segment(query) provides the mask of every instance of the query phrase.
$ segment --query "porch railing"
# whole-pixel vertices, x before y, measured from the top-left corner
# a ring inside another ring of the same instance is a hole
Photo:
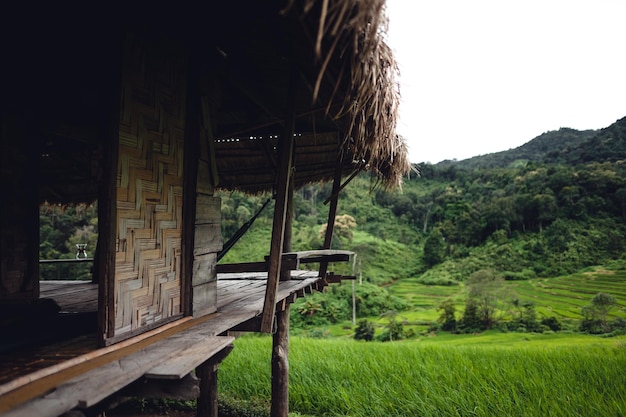
[[[93,258],[81,258],[79,259],[51,259],[39,260],[40,268],[40,280],[72,280],[91,281],[93,277],[92,268],[93,262]]]

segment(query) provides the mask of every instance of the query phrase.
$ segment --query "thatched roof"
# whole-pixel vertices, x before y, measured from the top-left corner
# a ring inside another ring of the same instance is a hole
[[[398,68],[389,47],[384,40],[387,24],[383,0],[309,0],[288,2],[287,6],[269,19],[244,19],[243,31],[250,32],[246,43],[253,39],[264,44],[253,46],[257,54],[245,56],[240,62],[236,51],[246,50],[245,45],[235,45],[232,39],[225,40],[224,61],[236,61],[247,67],[251,64],[255,76],[265,75],[262,85],[266,94],[259,92],[258,96],[282,97],[281,105],[271,106],[271,100],[258,103],[266,115],[257,119],[259,128],[232,127],[231,132],[218,128],[217,135],[220,140],[216,147],[221,187],[255,191],[271,188],[271,159],[261,163],[262,158],[275,144],[277,135],[282,133],[281,126],[284,103],[287,103],[291,64],[296,65],[302,85],[295,102],[296,126],[296,185],[332,178],[339,154],[346,175],[355,170],[368,170],[386,186],[397,186],[410,168],[405,141],[395,133],[399,94],[397,80]],[[260,40],[259,33],[270,33],[275,43]],[[234,91],[246,89],[234,81]],[[232,83],[233,74],[229,72],[228,77]],[[245,79],[252,75],[241,74]],[[234,157],[236,151],[241,159]]]
[[[119,56],[122,39],[128,31],[166,40],[182,47],[196,71],[205,75],[200,85],[190,83],[189,87],[209,101],[220,187],[255,192],[272,190],[276,167],[275,143],[277,136],[285,134],[285,118],[290,111],[295,115],[296,151],[296,185],[332,179],[338,159],[347,175],[356,170],[368,170],[386,186],[396,186],[410,169],[405,142],[396,135],[396,117],[399,98],[396,63],[384,39],[387,23],[382,0],[230,0],[206,14],[206,6],[129,6],[100,20],[64,18],[62,12],[33,23],[45,37],[26,31],[19,22],[7,28],[12,40],[6,55],[11,57],[2,105],[24,119],[24,123],[38,130],[40,141],[35,145],[41,155],[39,167],[42,200],[61,202],[96,200],[104,143],[111,134],[104,127],[113,119],[118,98],[112,96],[119,86]]]

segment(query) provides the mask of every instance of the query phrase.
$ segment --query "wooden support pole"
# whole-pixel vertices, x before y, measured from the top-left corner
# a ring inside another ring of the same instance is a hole
[[[286,210],[284,234],[283,247],[283,253],[287,253],[292,251],[292,229],[294,213],[294,203],[293,199],[294,195],[294,180],[293,175],[290,179],[289,183],[287,199],[287,206]],[[291,279],[291,272],[289,269],[281,268],[280,281],[287,281]]]
[[[289,341],[290,319],[290,303],[285,303],[284,308],[276,313],[276,331],[273,336],[272,363],[272,391],[270,417],[288,417],[289,407]],[[285,236],[283,244],[283,252],[292,252],[292,228],[294,209],[293,205],[294,185],[293,177],[289,185],[285,232]],[[288,270],[281,272],[281,281],[286,281],[291,279],[291,272]]]
[[[276,307],[276,295],[280,278],[287,209],[289,197],[289,189],[291,180],[294,148],[294,131],[295,125],[294,108],[292,104],[288,109],[288,114],[284,134],[279,138],[278,149],[278,158],[279,168],[276,192],[276,198],[274,214],[268,271],[268,276],[260,332],[271,333]],[[290,92],[290,102],[293,103],[295,95],[295,74],[293,74]]]
[[[218,376],[217,367],[215,367],[210,364],[204,364],[197,368],[196,372],[200,379],[200,393],[197,402],[197,417],[218,417]]]
[[[233,345],[229,345],[217,354],[205,362],[196,369],[196,375],[200,380],[200,393],[197,402],[197,417],[218,417],[218,369],[219,365],[228,355],[233,350]]]
[[[289,382],[289,363],[288,359],[289,353],[289,326],[290,304],[287,304],[284,311],[276,312],[277,324],[276,331],[273,336],[272,365],[272,393],[270,417],[288,417],[289,407],[289,392],[288,388]]]
[[[332,241],[335,219],[337,211],[339,191],[341,184],[342,169],[340,156],[338,158],[334,178],[329,210],[327,225],[323,249],[331,249]],[[319,274],[323,279],[326,275],[328,267],[328,262],[321,262],[320,266]]]

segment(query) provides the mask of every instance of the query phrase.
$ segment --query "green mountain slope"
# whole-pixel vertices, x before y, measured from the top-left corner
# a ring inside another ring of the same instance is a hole
[[[465,160],[457,161],[446,160],[436,165],[441,168],[454,167],[460,169],[495,168],[504,168],[515,164],[531,162],[545,164],[576,164],[596,162],[614,162],[626,159],[626,116],[606,128],[598,130],[587,130],[583,131],[567,128],[546,132],[519,147],[505,151],[473,157]]]

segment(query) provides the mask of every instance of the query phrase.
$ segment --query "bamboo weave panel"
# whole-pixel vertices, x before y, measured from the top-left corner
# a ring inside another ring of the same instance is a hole
[[[117,175],[117,243],[115,278],[115,336],[157,323],[181,313],[181,252],[185,92],[185,57],[164,45],[155,45],[136,40],[128,40],[125,45],[120,124],[119,156]]]

